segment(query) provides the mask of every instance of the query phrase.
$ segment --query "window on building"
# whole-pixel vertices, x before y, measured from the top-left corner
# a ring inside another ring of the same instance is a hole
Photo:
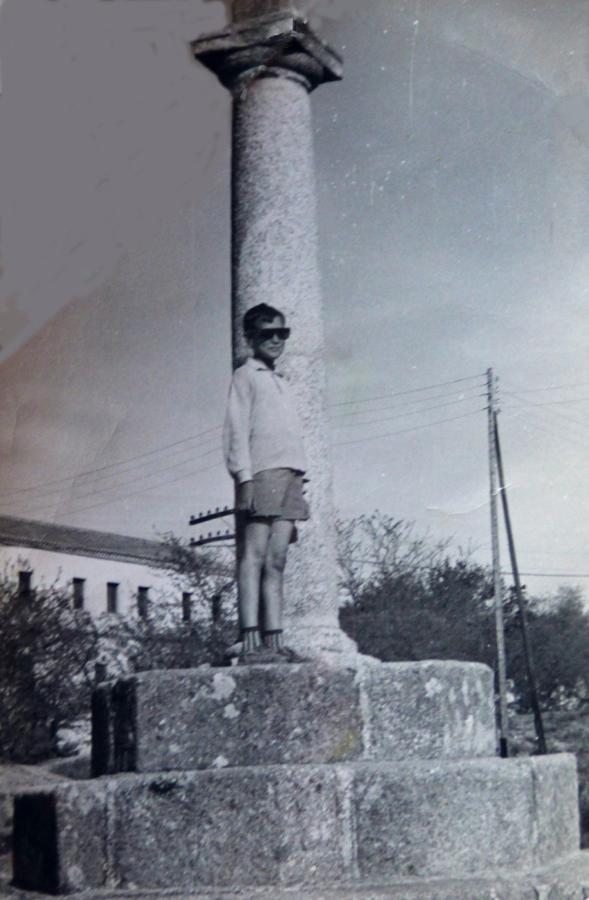
[[[140,618],[147,618],[148,614],[149,588],[147,587],[139,586],[137,593],[137,610]]]
[[[109,582],[107,584],[107,613],[118,613],[118,593],[119,583]]]
[[[19,595],[23,596],[27,596],[30,594],[32,585],[32,572],[30,571],[24,570],[19,572],[19,583],[18,587]]]
[[[74,577],[72,580],[73,592],[73,608],[77,610],[84,608],[84,598],[85,578],[78,578]]]
[[[188,592],[183,592],[182,597],[182,618],[185,623],[191,621],[192,607],[192,593]]]

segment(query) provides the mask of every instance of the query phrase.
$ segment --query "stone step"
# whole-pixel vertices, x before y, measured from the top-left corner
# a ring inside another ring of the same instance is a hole
[[[537,869],[529,873],[508,872],[503,870],[472,877],[468,876],[458,879],[436,878],[419,878],[387,879],[386,883],[375,883],[365,886],[347,882],[331,883],[322,887],[298,886],[224,889],[213,886],[199,890],[157,889],[153,890],[97,889],[69,895],[70,900],[586,900],[589,896],[589,850],[570,855],[561,862]],[[8,877],[0,880],[0,895],[7,900],[31,900],[31,895],[8,884]],[[55,895],[34,893],[35,900],[51,900]]]
[[[269,886],[337,884],[347,880],[361,885],[397,878],[466,877],[500,868],[526,872],[577,851],[580,842],[575,757],[564,754],[533,758],[308,765],[268,766],[156,774],[127,774],[56,786],[35,795],[16,797],[14,835],[16,884],[24,888],[60,892],[97,888],[176,888],[194,892],[201,886],[221,888]]]
[[[444,661],[428,661],[326,668],[317,664],[261,665],[146,672],[97,688],[93,703],[93,774],[127,771],[146,772],[217,767],[306,763],[330,763],[349,760],[404,760],[410,758],[457,758],[495,755],[495,728],[492,671],[481,664]]]

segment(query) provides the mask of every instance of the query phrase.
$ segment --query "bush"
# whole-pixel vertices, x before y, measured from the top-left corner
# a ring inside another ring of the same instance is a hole
[[[0,578],[0,632],[2,636],[2,652],[0,656],[0,757],[18,762],[32,762],[48,756],[53,752],[58,729],[73,722],[88,710],[98,647],[98,636],[95,624],[88,612],[72,609],[72,600],[68,592],[56,585],[21,593],[9,577]]]
[[[345,606],[340,610],[341,625],[357,642],[360,650],[386,661],[404,660],[449,659],[478,661],[496,667],[496,650],[493,577],[490,568],[477,564],[465,553],[451,559],[447,552],[447,545],[430,545],[427,538],[416,536],[412,526],[386,515],[376,513],[339,524],[340,585]],[[555,596],[524,598],[530,643],[533,651],[539,700],[543,709],[565,709],[589,703],[589,618],[578,590],[560,588]],[[513,691],[515,708],[523,712],[530,710],[527,668],[523,651],[520,616],[514,593],[503,587],[503,604],[508,678]]]
[[[233,642],[235,630],[235,586],[231,561],[220,562],[213,554],[195,553],[185,542],[167,535],[164,540],[173,592],[163,591],[151,601],[148,618],[114,616],[105,614],[95,619],[86,610],[74,610],[70,590],[57,584],[24,592],[6,575],[0,579],[0,631],[3,641],[0,657],[0,758],[17,762],[35,762],[56,754],[60,729],[77,728],[88,718],[97,661],[105,663],[107,679],[154,668],[187,668],[219,660],[225,647]],[[190,591],[193,599],[191,619],[184,622],[179,597],[182,591]]]

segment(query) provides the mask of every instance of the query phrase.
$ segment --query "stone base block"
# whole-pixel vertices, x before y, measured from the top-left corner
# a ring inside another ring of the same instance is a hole
[[[589,850],[573,854],[560,863],[527,873],[518,873],[501,871],[479,876],[450,879],[443,878],[395,879],[363,886],[346,882],[332,883],[322,887],[295,886],[239,889],[208,888],[189,890],[159,889],[151,890],[101,889],[70,895],[70,900],[245,900],[351,900],[586,900],[589,895]],[[0,879],[0,895],[7,900],[30,900],[30,895],[7,885]],[[35,894],[36,900],[50,900],[51,895]]]
[[[328,668],[315,664],[269,665],[146,672],[98,688],[93,701],[93,774],[127,771],[139,772],[201,769],[215,767],[339,762],[349,760],[402,760],[410,758],[463,758],[495,755],[495,733],[492,674],[488,667],[473,663],[431,661]]]
[[[349,763],[333,765],[268,766],[146,775],[122,775],[76,784],[60,784],[48,792],[17,799],[15,810],[15,877],[17,884],[40,890],[71,892],[88,888],[177,888],[195,892],[199,886],[236,887],[337,884],[346,881],[360,885],[407,877],[459,877],[501,869],[528,871],[578,850],[579,830],[575,758],[565,754],[550,757],[402,763]],[[46,825],[43,831],[31,825],[42,818]]]

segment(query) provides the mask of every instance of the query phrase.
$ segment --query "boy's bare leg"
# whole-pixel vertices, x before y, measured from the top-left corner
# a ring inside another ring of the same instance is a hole
[[[264,560],[262,576],[262,594],[264,606],[264,630],[269,639],[265,642],[274,649],[282,647],[283,582],[283,578],[289,544],[294,526],[294,522],[279,519],[272,522]]]
[[[271,522],[259,520],[250,520],[245,524],[243,540],[244,544],[238,568],[238,590],[239,618],[243,643],[243,651],[248,652],[256,649],[260,644],[259,602],[262,573],[271,531]]]

